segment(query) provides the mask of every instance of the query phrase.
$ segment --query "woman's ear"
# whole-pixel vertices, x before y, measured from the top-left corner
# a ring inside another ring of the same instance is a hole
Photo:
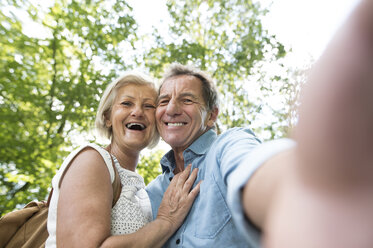
[[[209,114],[207,121],[207,125],[208,127],[212,127],[214,126],[218,116],[219,110],[217,107],[215,107],[209,112],[208,116]]]
[[[107,111],[104,113],[105,125],[107,128],[110,128],[112,125],[110,118],[110,113],[109,115]]]
[[[111,121],[107,119],[105,121],[105,126],[108,128],[110,128],[112,125]]]

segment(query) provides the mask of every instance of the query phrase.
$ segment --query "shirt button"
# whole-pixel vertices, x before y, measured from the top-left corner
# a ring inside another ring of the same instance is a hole
[[[177,245],[180,244],[180,239],[177,239],[176,242]]]

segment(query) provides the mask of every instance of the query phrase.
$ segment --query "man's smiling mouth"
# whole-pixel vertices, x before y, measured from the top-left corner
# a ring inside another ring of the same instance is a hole
[[[182,126],[187,124],[183,122],[181,122],[173,123],[169,122],[167,122],[166,125],[169,126]]]

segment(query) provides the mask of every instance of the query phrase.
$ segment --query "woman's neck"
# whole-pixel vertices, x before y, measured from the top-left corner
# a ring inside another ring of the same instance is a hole
[[[121,148],[118,146],[114,144],[110,144],[106,149],[113,155],[117,158],[118,161],[121,166],[122,167],[128,170],[135,171],[136,168],[138,163],[139,157],[139,151],[137,151],[129,149]]]

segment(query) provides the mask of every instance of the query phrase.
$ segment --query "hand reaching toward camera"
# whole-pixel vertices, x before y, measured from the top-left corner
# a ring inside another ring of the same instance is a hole
[[[271,203],[271,210],[265,226],[265,247],[272,248],[310,248],[314,247],[323,248],[335,247],[344,248],[354,247],[358,248],[373,247],[373,134],[373,0],[363,0],[330,44],[316,65],[304,90],[298,125],[294,136],[298,144],[296,149],[290,151],[284,167],[289,169],[275,200]]]

